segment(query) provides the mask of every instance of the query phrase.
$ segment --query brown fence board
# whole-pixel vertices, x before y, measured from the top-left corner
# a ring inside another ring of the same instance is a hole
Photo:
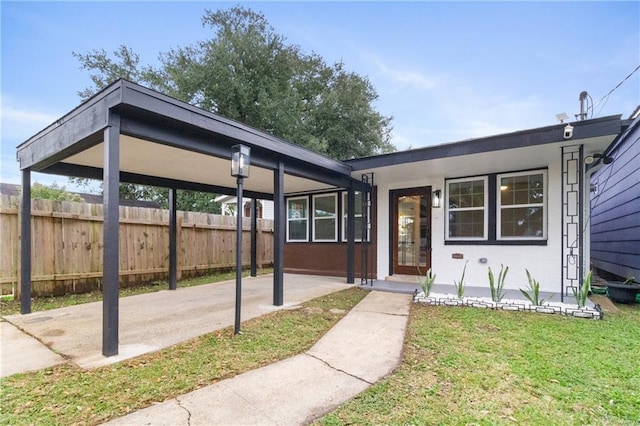
[[[32,203],[32,285],[34,295],[60,294],[85,291],[100,288],[102,276],[103,224],[103,205],[34,199]],[[166,277],[168,272],[169,215],[167,210],[120,206],[120,280],[123,287]],[[235,217],[180,211],[177,218],[178,276],[187,271],[192,275],[210,270],[235,268]],[[17,288],[19,264],[19,198],[2,195],[0,201],[0,280],[3,295]],[[262,266],[273,263],[273,220],[259,219],[258,224],[258,265]],[[243,220],[243,265],[248,266],[250,262],[250,223],[248,219]]]

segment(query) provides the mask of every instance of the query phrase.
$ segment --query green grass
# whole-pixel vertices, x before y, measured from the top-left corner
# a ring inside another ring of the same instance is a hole
[[[34,297],[32,300],[32,311],[36,312],[87,303],[101,301],[102,297],[102,291],[93,291],[93,292],[77,294],[70,294],[61,296],[43,297]],[[178,288],[189,287],[235,279],[235,271],[230,272],[216,273],[181,280],[178,284]],[[168,280],[161,280],[149,284],[141,285],[125,288],[121,288],[119,292],[120,297],[124,297],[141,294],[155,292],[168,289]],[[0,299],[0,311],[2,315],[20,314],[20,299],[13,300],[8,297],[4,297]],[[265,269],[257,271],[259,275],[272,273],[272,269]],[[249,276],[249,270],[243,272],[243,276]]]
[[[413,306],[405,342],[403,363],[394,374],[315,423],[327,425],[362,424],[418,425],[427,424],[472,424],[635,425],[640,424],[640,306],[621,306],[621,313],[607,315],[600,321],[524,313],[461,308]]]
[[[236,375],[292,356],[307,350],[346,313],[331,313],[328,309],[335,308],[347,311],[358,303],[368,292],[355,287],[309,301],[302,306],[321,308],[278,311],[243,323],[243,334],[234,337],[232,327],[163,350],[99,369],[84,371],[71,364],[63,365],[32,373],[18,374],[1,380],[0,398],[2,411],[0,424],[97,424],[133,411]]]

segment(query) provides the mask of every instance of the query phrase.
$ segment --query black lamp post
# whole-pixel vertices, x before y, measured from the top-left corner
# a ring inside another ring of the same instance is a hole
[[[242,216],[243,212],[242,206],[243,192],[243,179],[249,177],[250,159],[250,148],[241,144],[232,146],[231,163],[231,175],[237,178],[237,203],[236,214],[237,218],[236,243],[236,289],[235,312],[235,321],[234,334],[240,334],[241,310],[241,292],[242,270],[242,230],[243,220]]]

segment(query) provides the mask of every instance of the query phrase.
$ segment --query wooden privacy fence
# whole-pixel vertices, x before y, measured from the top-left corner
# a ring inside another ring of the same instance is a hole
[[[32,294],[37,296],[84,292],[101,288],[103,236],[103,205],[60,201],[32,199]],[[120,285],[124,287],[167,278],[169,265],[169,210],[120,206]],[[235,269],[236,217],[179,211],[177,216],[178,276],[192,276],[215,270]],[[19,197],[0,195],[0,239],[1,243],[0,280],[3,294],[19,294],[20,240]],[[273,220],[257,219],[257,267],[273,264]],[[246,217],[243,221],[243,265],[250,266],[250,220]]]

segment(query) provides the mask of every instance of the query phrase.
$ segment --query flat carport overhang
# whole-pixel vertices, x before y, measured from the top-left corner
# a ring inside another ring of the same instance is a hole
[[[244,180],[244,195],[248,197],[274,200],[274,305],[281,305],[283,298],[283,259],[286,222],[284,204],[284,194],[338,188],[350,191],[349,204],[354,202],[354,192],[360,188],[360,181],[351,177],[351,166],[289,143],[245,125],[201,109],[124,80],[118,80],[37,134],[18,146],[17,153],[23,180],[22,211],[30,211],[30,175],[32,171],[103,180],[104,202],[103,297],[103,354],[107,356],[118,354],[118,220],[118,186],[122,182],[170,188],[170,288],[175,288],[176,274],[175,208],[176,190],[180,189],[236,195],[236,179],[229,174],[232,145],[242,144],[251,148],[251,176]],[[22,239],[21,252],[21,312],[31,312],[31,277],[30,216],[22,214],[21,224]],[[354,282],[353,260],[354,236],[349,232],[347,248],[351,259],[346,270],[347,282]],[[348,220],[353,221],[353,206],[350,204]]]

